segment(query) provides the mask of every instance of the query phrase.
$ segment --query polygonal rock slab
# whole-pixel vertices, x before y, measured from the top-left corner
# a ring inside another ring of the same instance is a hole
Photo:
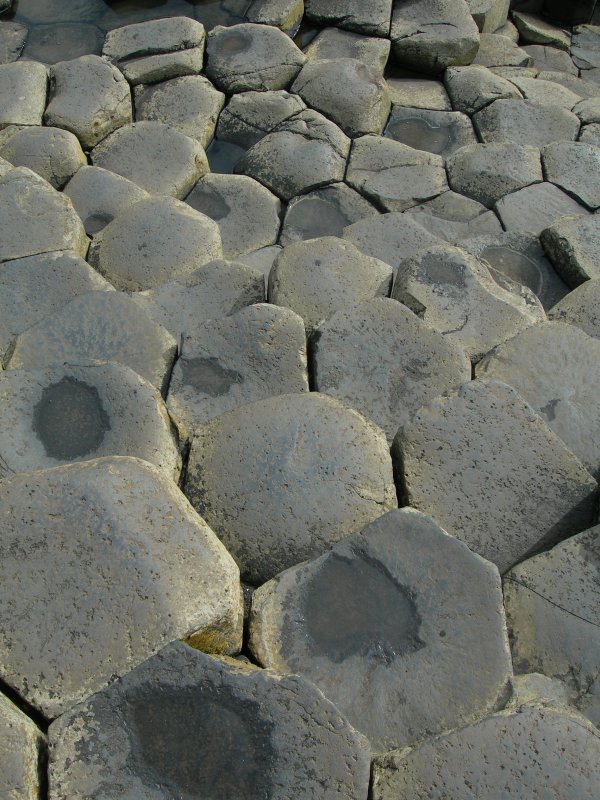
[[[172,640],[186,637],[197,646],[217,652],[235,652],[239,645],[240,595],[238,568],[204,521],[194,511],[174,484],[156,467],[138,459],[118,457],[94,460],[5,479],[0,487],[0,508],[6,520],[3,527],[1,570],[3,593],[0,657],[3,678],[48,717],[54,717],[127,672]],[[39,637],[23,636],[22,631],[38,627],[47,634]]]
[[[431,233],[452,244],[456,244],[467,238],[480,235],[500,234],[502,230],[501,224],[495,213],[476,201],[450,190],[431,200],[408,209],[408,213],[416,216],[417,221],[428,229]]]
[[[578,140],[579,141],[595,145],[600,147],[600,124],[591,124],[582,127]]]
[[[526,187],[504,196],[495,204],[495,209],[506,231],[514,231],[533,234],[539,236],[544,229],[550,226],[563,216],[574,216],[585,215],[589,213],[587,209],[552,183],[544,182]]]
[[[463,541],[473,550],[494,563],[504,572],[530,552],[585,529],[594,521],[597,485],[583,465],[512,388],[497,382],[473,381],[448,396],[439,398],[416,414],[412,422],[399,432],[392,446],[392,453],[398,473],[402,478],[406,502],[417,509],[430,514],[450,533]]]
[[[440,334],[432,330],[401,303],[385,298],[375,298],[338,310],[317,328],[312,339],[311,358],[314,389],[338,398],[359,411],[382,428],[391,442],[401,426],[408,422],[419,408],[446,390],[454,388],[471,379],[471,363],[462,350]]]
[[[50,99],[44,115],[44,123],[68,130],[76,135],[83,147],[90,149],[112,132],[121,126],[132,122],[132,103],[129,85],[119,70],[105,60],[95,55],[85,55],[69,61],[61,61],[50,68],[51,86]]]
[[[28,30],[26,26],[16,22],[10,22],[3,19],[3,24],[0,30],[0,64],[4,64],[17,61],[21,56],[28,34]],[[3,0],[0,4],[0,8],[4,5],[12,5],[12,0]]]
[[[274,130],[283,122],[306,108],[304,102],[297,96],[281,90],[264,92],[260,91],[243,92],[233,96],[219,117],[217,135],[219,139],[236,144],[245,149],[250,148],[264,136]]]
[[[474,64],[490,67],[510,66],[517,67],[524,67],[532,65],[533,61],[531,56],[508,37],[487,33],[481,33],[479,47],[476,54],[472,60]]]
[[[0,695],[0,737],[2,744],[0,751],[0,795],[7,800],[37,800],[40,796],[40,764],[45,754],[45,738],[33,721],[23,713],[4,695]]]
[[[576,327],[557,322],[547,322],[522,332],[490,352],[476,368],[476,376],[501,381],[513,386],[575,454],[596,478],[600,477],[600,388],[598,372],[589,366],[600,362],[600,343]]]
[[[514,84],[481,65],[471,65],[460,67],[450,67],[444,74],[445,85],[455,110],[471,115],[499,99],[520,98],[521,94]]]
[[[497,100],[473,115],[473,123],[483,142],[488,143],[500,142],[543,147],[553,142],[576,140],[580,125],[578,118],[569,110],[557,106],[543,105],[533,101],[509,98]]]
[[[539,71],[558,71],[575,76],[577,76],[579,72],[578,68],[571,57],[569,53],[560,50],[553,46],[537,45],[528,45],[522,48],[533,60],[533,64]]]
[[[389,36],[390,20],[392,8],[392,0],[372,0],[366,7],[363,0],[305,0],[306,18],[321,25],[334,25],[367,34],[379,36]]]
[[[198,141],[187,136],[175,128],[160,122],[145,121],[123,126],[111,134],[92,150],[91,157],[92,164],[114,172],[134,182],[150,193],[168,194],[180,199],[186,196],[200,177],[210,171],[204,150]]]
[[[600,277],[600,216],[595,215],[562,218],[543,231],[540,236],[540,240],[548,256],[559,274],[568,286],[575,288],[585,281],[594,278]]]
[[[181,456],[177,432],[171,421],[158,391],[131,369],[120,364],[110,363],[84,367],[67,365],[39,370],[8,370],[0,374],[0,476],[18,472],[27,472],[105,456],[133,456],[154,464],[172,480],[178,481],[181,469]]]
[[[586,281],[560,300],[548,313],[549,319],[561,321],[577,327],[596,339],[600,339],[600,279]]]
[[[519,89],[525,98],[543,106],[548,106],[559,107],[570,111],[575,105],[581,101],[582,96],[572,91],[568,86],[564,86],[547,78],[541,80],[531,77],[513,77],[511,79]]]
[[[397,504],[387,443],[382,432],[358,413],[333,398],[315,392],[307,394],[288,394],[261,401],[224,414],[198,429],[192,444],[185,491],[194,506],[208,522],[238,561],[244,578],[251,584],[261,584],[282,570],[321,553],[332,543],[360,529]]]
[[[287,88],[294,79],[306,61],[306,57],[285,33],[274,27],[249,23],[227,27],[217,26],[208,34],[206,74],[208,78],[221,90],[229,94],[250,90],[277,90]]]
[[[221,238],[218,226],[212,219],[172,197],[158,196],[142,200],[124,211],[98,234],[93,243],[89,259],[91,264],[119,290],[130,291],[139,291],[153,288],[190,272],[222,255]]]
[[[377,136],[362,136],[353,143],[345,180],[352,186],[387,211],[404,211],[413,206],[437,196],[448,190],[443,159],[439,156],[419,151],[398,142]]]
[[[0,156],[16,167],[27,167],[50,183],[55,189],[59,189],[83,166],[87,166],[87,160],[75,135],[59,128],[36,126],[17,127],[13,125],[0,132]]]
[[[550,45],[557,48],[569,52],[571,42],[569,34],[565,31],[532,14],[518,12],[514,12],[512,16],[521,38],[523,42],[534,44]]]
[[[0,129],[10,124],[41,125],[46,101],[48,79],[47,68],[42,64],[32,61],[18,61],[0,65]]]
[[[558,142],[544,148],[542,152],[542,158],[546,179],[556,184],[591,209],[594,210],[600,207],[600,190],[596,179],[600,166],[600,147],[582,142]]]
[[[209,420],[229,410],[280,394],[308,392],[305,330],[301,318],[291,310],[265,304],[250,306],[230,316],[199,323],[188,330],[183,340],[180,356],[174,367],[169,388],[168,405],[174,416],[190,433]]]
[[[390,43],[389,39],[369,37],[343,30],[336,27],[330,27],[320,31],[305,49],[305,53],[310,60],[321,59],[337,59],[341,58],[356,59],[381,74],[384,72],[390,54]]]
[[[575,65],[583,70],[600,67],[600,37],[597,25],[579,25],[574,30],[571,43],[571,52]]]
[[[462,543],[447,535],[431,518],[412,510],[398,510],[387,513],[361,531],[338,542],[325,556],[286,571],[258,589],[253,596],[249,646],[260,663],[280,671],[298,673],[312,680],[379,752],[405,746],[449,728],[457,727],[503,706],[510,691],[512,668],[503,611],[500,579],[496,567],[473,553]],[[450,675],[462,675],[461,681],[448,680]]]
[[[445,157],[466,145],[476,143],[477,139],[470,121],[466,115],[456,112],[441,111],[413,108],[407,108],[394,105],[385,130],[385,136],[411,147]]]
[[[318,689],[304,679],[252,668],[238,661],[211,658],[180,643],[173,643],[119,681],[75,708],[51,725],[52,764],[51,768],[52,800],[97,797],[137,796],[157,800],[180,797],[293,800],[301,791],[307,798],[361,800],[367,796],[370,767],[370,749],[364,737],[357,733]]]
[[[380,295],[387,296],[390,292],[393,271],[390,265],[361,253],[352,243],[333,237],[296,242],[287,246],[277,258],[269,276],[269,302],[289,307],[302,317],[308,332],[336,311],[358,301]]]
[[[304,12],[304,0],[253,0],[246,14],[247,21],[278,27],[286,33],[292,36],[296,33],[301,24]]]
[[[177,350],[177,342],[165,329],[152,321],[133,299],[119,292],[94,291],[78,296],[58,312],[28,329],[18,336],[8,364],[9,369],[27,368],[42,369],[49,365],[66,363],[83,364],[93,361],[114,361],[130,367],[160,390],[165,396],[171,369]]]
[[[478,27],[481,32],[494,32],[506,24],[509,7],[509,0],[467,0],[470,12]]]
[[[477,361],[497,344],[545,318],[541,305],[533,293],[524,288],[519,295],[507,290],[494,281],[483,262],[459,248],[446,245],[421,250],[399,266],[391,296],[406,305],[423,319],[425,323],[462,349],[473,361]]]
[[[452,106],[443,83],[434,79],[410,77],[402,78],[387,77],[387,81],[393,106],[399,106],[446,111],[452,111]]]
[[[474,724],[423,743],[412,750],[388,755],[375,763],[372,796],[374,800],[395,800],[402,797],[444,797],[466,800],[496,800],[502,791],[506,796],[541,797],[551,790],[557,798],[577,798],[592,800],[597,796],[597,777],[600,766],[600,737],[591,726],[585,726],[579,717],[572,717],[561,710],[526,707],[494,715]]]
[[[102,49],[103,33],[96,25],[75,23],[65,23],[31,26],[24,52],[25,57],[49,65],[66,60],[71,60],[87,54],[100,54]]]

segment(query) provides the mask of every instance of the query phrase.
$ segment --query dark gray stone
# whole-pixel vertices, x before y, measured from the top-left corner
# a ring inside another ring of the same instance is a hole
[[[366,6],[363,0],[305,0],[306,18],[321,25],[333,25],[362,33],[388,37],[390,29],[390,21],[392,10],[392,0],[373,0]]]
[[[473,123],[482,141],[486,143],[514,143],[527,146],[543,147],[553,142],[574,141],[578,136],[580,125],[578,118],[569,110],[556,106],[542,105],[531,100],[513,99],[499,99],[473,115]]]
[[[238,145],[244,149],[248,149],[286,120],[294,116],[306,108],[302,99],[283,90],[277,91],[256,91],[242,92],[233,96],[226,107],[219,116],[217,135],[218,139]]]
[[[3,20],[0,29],[0,64],[4,64],[17,61],[21,56],[28,34],[28,28],[20,23],[16,22],[11,22]]]
[[[571,44],[571,54],[574,64],[582,70],[587,70],[600,67],[600,27],[592,25],[581,25],[574,28]]]
[[[577,94],[567,87],[548,79],[542,79],[530,77],[513,77],[512,80],[519,89],[525,98],[541,105],[556,108],[562,108],[570,111],[577,103],[581,101],[582,96]]]
[[[407,108],[394,105],[389,120],[385,129],[385,136],[416,149],[426,151],[440,156],[447,157],[465,145],[477,143],[477,139],[470,121],[466,115],[456,112],[439,111],[413,108]]]
[[[95,24],[65,23],[31,26],[23,54],[23,58],[49,65],[66,60],[72,60],[88,54],[100,55],[102,49],[103,33]]]
[[[470,115],[489,105],[497,99],[521,98],[521,94],[514,84],[505,78],[495,74],[485,67],[480,65],[448,68],[444,75],[445,86],[455,110]]]

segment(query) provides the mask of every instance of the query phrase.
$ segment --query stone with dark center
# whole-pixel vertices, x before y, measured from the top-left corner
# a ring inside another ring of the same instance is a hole
[[[543,230],[562,217],[567,216],[585,216],[590,212],[582,205],[552,183],[544,182],[530,186],[504,196],[495,204],[495,209],[502,222],[504,229],[509,232],[513,231],[533,234],[538,237]]]
[[[430,200],[408,209],[406,212],[416,216],[416,220],[432,233],[451,244],[458,244],[463,240],[474,236],[501,233],[502,229],[501,223],[495,213],[476,201],[450,190]]]
[[[242,92],[234,95],[220,115],[218,124],[217,133],[218,139],[238,145],[245,150],[251,147],[267,134],[271,132],[283,122],[306,108],[305,103],[297,96],[282,90],[277,91],[254,91]]]
[[[198,429],[192,444],[185,493],[235,557],[247,582],[256,585],[268,580],[283,569],[320,554],[332,543],[359,529],[396,505],[396,500],[387,443],[382,432],[374,425],[336,399],[318,393],[282,395],[238,408],[214,419]]]
[[[477,143],[477,139],[470,121],[466,115],[457,112],[439,111],[414,108],[408,108],[394,105],[385,130],[385,136],[395,140],[415,149],[424,151],[444,157],[448,156],[465,145]]]
[[[309,20],[321,25],[335,25],[341,28],[384,37],[389,35],[392,0],[372,0],[367,7],[362,0],[305,0],[306,15]]]
[[[594,278],[600,277],[600,216],[596,215],[562,218],[541,232],[540,240],[550,260],[558,273],[568,286],[575,288],[585,281]]]
[[[581,463],[514,389],[498,382],[478,381],[463,386],[456,392],[437,399],[416,414],[412,422],[399,432],[392,446],[392,455],[402,483],[404,502],[434,517],[450,533],[466,543],[472,550],[494,562],[502,573],[531,552],[585,529],[594,522],[597,484]]]
[[[214,652],[235,652],[240,645],[241,599],[238,568],[203,520],[192,509],[174,483],[156,467],[136,458],[112,457],[15,476],[2,480],[0,506],[7,520],[3,530],[1,567],[3,593],[0,656],[3,678],[47,717],[55,717],[144,661],[158,649],[178,638],[186,638],[198,647]],[[41,637],[21,637],[22,626],[40,626]]]
[[[35,125],[41,125],[46,102],[48,79],[47,68],[42,64],[32,61],[18,61],[0,65],[0,128],[12,124]]]
[[[253,593],[249,646],[262,666],[302,674],[319,686],[356,728],[366,734],[375,750],[382,751],[408,745],[446,729],[462,725],[502,706],[510,689],[512,669],[503,612],[500,580],[497,569],[444,532],[432,519],[411,509],[392,511],[333,546],[326,555],[282,573]],[[463,681],[448,682],[447,675],[462,674]]]
[[[480,64],[460,67],[451,67],[445,73],[444,77],[446,89],[452,102],[452,106],[455,110],[471,115],[499,99],[520,98],[521,94],[515,85],[508,80],[492,72]]]
[[[600,147],[582,142],[559,142],[546,146],[542,151],[542,160],[546,178],[550,182],[554,183],[592,210],[600,209],[600,190],[597,185],[596,178],[600,165]]]
[[[306,798],[363,800],[369,787],[370,747],[317,688],[304,679],[252,668],[238,661],[212,658],[181,643],[172,643],[122,679],[77,706],[53,723],[49,732],[53,756],[50,776],[56,799],[67,796],[76,800],[98,795],[115,799],[124,792],[157,800],[175,797],[218,797],[222,800],[293,800],[301,787]],[[86,774],[78,774],[83,761]]]
[[[600,339],[600,280],[594,279],[585,282],[557,302],[548,313],[549,319],[561,321],[577,327],[593,338]]]
[[[337,28],[329,27],[318,33],[305,50],[308,60],[351,58],[355,59],[383,75],[389,56],[390,48],[389,39],[369,37]]]
[[[579,119],[569,110],[557,106],[545,105],[529,100],[510,98],[497,100],[473,115],[473,124],[484,143],[513,143],[529,146],[543,147],[553,142],[566,141],[575,141],[579,132]]]
[[[55,189],[59,189],[83,166],[87,166],[87,160],[75,135],[59,128],[40,126],[10,126],[0,132],[0,156],[16,167],[27,167],[50,183]]]
[[[40,765],[44,761],[46,745],[45,737],[33,721],[6,697],[0,694],[0,735],[2,742],[0,753],[0,795],[8,800],[36,800],[40,797],[41,785]]]

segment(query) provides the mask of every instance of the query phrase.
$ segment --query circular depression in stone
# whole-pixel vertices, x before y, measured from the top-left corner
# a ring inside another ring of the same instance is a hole
[[[95,452],[101,445],[105,435],[110,428],[110,421],[96,388],[72,377],[64,377],[59,381],[44,388],[40,399],[34,408],[32,427],[49,457],[62,460],[75,458]]]
[[[285,221],[286,225],[292,227],[306,239],[327,236],[341,236],[345,227],[352,221],[342,213],[340,209],[328,202],[319,198],[308,198],[297,202],[289,212]]]
[[[221,196],[213,191],[209,190],[204,190],[197,186],[186,199],[186,203],[196,210],[204,214],[209,217],[214,221],[218,221],[228,216],[231,212],[231,208]]]
[[[248,51],[252,45],[252,36],[246,32],[238,31],[227,31],[220,34],[218,41],[219,53],[226,55],[234,55]]]
[[[211,172],[219,174],[232,174],[237,163],[247,150],[238,145],[230,142],[214,139],[205,151]]]
[[[507,246],[488,246],[481,254],[481,258],[488,262],[493,268],[517,282],[528,287],[538,296],[542,291],[544,280],[542,271],[535,261],[524,254]]]
[[[243,382],[243,377],[239,372],[223,367],[215,357],[204,358],[200,357],[180,359],[183,383],[196,389],[200,392],[207,394],[212,397],[217,397],[228,393],[232,385]]]
[[[387,132],[393,139],[413,148],[440,155],[453,143],[454,137],[452,127],[448,125],[442,126],[433,124],[419,117],[411,117],[403,119],[390,121]]]

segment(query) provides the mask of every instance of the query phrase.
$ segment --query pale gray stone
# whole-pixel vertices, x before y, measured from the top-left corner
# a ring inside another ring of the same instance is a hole
[[[594,278],[600,277],[600,215],[590,215],[585,217],[567,218],[562,218],[541,233],[540,240],[548,256],[558,273],[568,286],[575,288],[585,281]]]
[[[519,34],[518,30],[511,20],[507,20],[504,25],[503,25],[496,30],[495,33],[505,36],[510,39],[516,43],[518,43],[519,39]]]
[[[461,113],[394,106],[385,129],[385,136],[393,139],[415,149],[429,152],[446,158],[460,148],[478,141],[469,118]]]
[[[499,66],[501,67],[491,67],[489,68],[491,72],[510,81],[514,78],[520,78],[527,77],[536,78],[540,72],[536,67],[531,67]]]
[[[304,0],[253,0],[245,16],[249,22],[276,26],[290,35],[294,34],[301,24],[304,12]]]
[[[336,28],[326,28],[316,35],[304,52],[310,60],[331,59],[356,59],[382,75],[389,57],[390,49],[390,43],[389,39],[369,37]]]
[[[457,244],[467,238],[481,235],[501,233],[502,229],[501,223],[495,213],[476,201],[450,190],[429,201],[408,209],[407,213],[415,215],[418,222],[439,238],[453,244]]]
[[[591,125],[582,126],[578,140],[579,141],[598,146],[600,146],[600,124],[589,124]]]
[[[275,245],[269,247],[263,248],[243,256],[243,261],[242,263],[257,270],[262,273],[264,277],[265,293],[268,287],[268,278],[274,262],[277,257],[283,248],[279,245]]]
[[[600,27],[593,25],[580,25],[574,28],[571,44],[571,54],[574,64],[583,71],[600,67]]]
[[[0,29],[0,64],[4,64],[16,61],[20,58],[28,35],[28,28],[23,24],[16,22],[3,20]]]
[[[570,111],[562,107],[542,104],[530,100],[512,99],[499,99],[473,115],[473,123],[482,141],[486,143],[513,143],[529,146],[543,147],[553,142],[564,141],[574,141],[578,136],[580,125],[578,118]]]
[[[600,340],[600,279],[586,281],[556,303],[548,313],[549,319],[564,322],[577,327],[590,336]]]
[[[23,54],[23,58],[51,65],[62,61],[75,59],[88,54],[101,55],[104,34],[95,24],[69,23],[56,23],[44,25],[35,25],[30,28]]]
[[[573,693],[565,683],[558,679],[550,678],[540,673],[516,674],[513,679],[514,691],[513,697],[509,706],[517,708],[524,705],[549,706],[554,709],[567,708],[570,714],[574,714],[574,708],[570,704],[573,698]]]
[[[538,73],[537,80],[547,80],[571,90],[575,94],[585,99],[600,96],[600,86],[590,82],[586,81],[578,76],[564,71],[545,70]]]
[[[600,97],[591,97],[582,100],[573,107],[573,112],[580,120],[583,125],[590,124],[596,124],[600,123]]]
[[[549,23],[542,19],[538,16],[521,12],[514,12],[512,16],[514,22],[519,32],[521,39],[524,43],[547,45],[569,52],[571,41],[571,37],[567,31]]]
[[[528,45],[522,48],[532,59],[534,66],[541,71],[548,71],[548,70],[565,72],[577,76],[578,74],[578,68],[568,53],[556,48],[555,46],[533,45]]]
[[[513,42],[510,38],[492,33],[482,33],[480,36],[480,46],[471,62],[487,67],[514,66],[516,67],[529,66],[533,65],[533,58],[523,49]]]
[[[305,11],[307,19],[320,25],[334,25],[361,33],[387,37],[390,31],[390,21],[392,10],[392,0],[371,0],[366,6],[363,0],[305,0]]]
[[[0,751],[0,795],[7,800],[37,800],[40,796],[40,765],[45,754],[45,737],[33,721],[20,710],[6,697],[0,694],[0,737],[2,744]]]
[[[0,156],[16,167],[27,167],[50,183],[55,189],[59,189],[83,166],[87,166],[87,160],[75,135],[61,128],[37,126],[10,126],[0,131]]]
[[[481,32],[490,33],[496,32],[501,27],[506,24],[510,4],[510,0],[467,0],[470,12],[478,27]]]
[[[246,149],[251,147],[286,120],[294,116],[306,108],[305,103],[300,98],[285,91],[252,91],[235,94],[220,115],[217,130],[217,135],[220,140],[234,143]]]
[[[426,78],[396,78],[388,77],[387,80],[391,101],[393,105],[444,111],[452,110],[451,102],[442,82]]]
[[[600,207],[600,187],[597,180],[597,176],[600,169],[600,147],[582,142],[557,142],[545,147],[542,151],[542,160],[545,174],[547,180],[557,185],[589,208],[594,210]]]
[[[506,231],[529,232],[539,236],[543,230],[551,225],[563,216],[573,216],[590,214],[587,209],[552,183],[545,182],[526,187],[504,196],[495,204],[495,209]]]
[[[548,79],[543,79],[528,77],[515,77],[511,79],[526,99],[530,100],[544,106],[549,106],[553,108],[563,108],[569,111],[583,98],[567,87]]]
[[[46,103],[48,79],[48,71],[44,65],[33,61],[19,61],[0,65],[0,129],[10,124],[41,125]]]
[[[489,105],[498,99],[521,98],[521,94],[515,85],[510,81],[492,72],[486,67],[479,65],[447,68],[444,77],[445,85],[454,109],[470,115]]]

